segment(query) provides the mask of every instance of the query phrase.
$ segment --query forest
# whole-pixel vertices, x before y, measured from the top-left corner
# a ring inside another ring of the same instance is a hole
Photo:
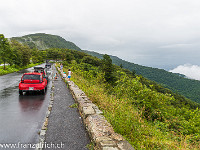
[[[200,81],[196,80],[189,79],[184,76],[184,75],[172,73],[165,70],[156,68],[148,67],[132,63],[121,59],[115,56],[110,56],[112,60],[113,64],[115,64],[122,67],[132,71],[134,70],[137,74],[141,75],[150,80],[154,81],[171,90],[176,93],[178,93],[196,102],[200,103]],[[103,58],[103,55],[92,51],[85,51],[87,50],[83,51],[93,56],[97,57],[101,59]]]

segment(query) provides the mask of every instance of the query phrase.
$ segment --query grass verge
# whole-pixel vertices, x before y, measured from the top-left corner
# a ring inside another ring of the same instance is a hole
[[[35,66],[40,64],[41,63],[38,63],[34,64],[30,64],[26,66],[22,67],[8,66],[10,65],[6,66],[5,70],[4,71],[4,66],[0,66],[0,76],[3,75],[15,72],[25,69]]]

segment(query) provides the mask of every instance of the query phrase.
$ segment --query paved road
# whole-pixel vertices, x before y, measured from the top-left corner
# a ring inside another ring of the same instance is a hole
[[[38,139],[39,137],[38,132],[39,132],[44,121],[48,106],[50,97],[51,87],[51,81],[49,82],[47,91],[45,95],[38,94],[38,95],[29,94],[29,95],[25,94],[24,96],[19,96],[18,91],[18,85],[20,81],[21,77],[23,73],[33,71],[33,67],[20,72],[8,74],[9,75],[0,76],[0,144],[4,143],[13,144],[18,144],[19,142],[25,144],[30,144],[30,143],[34,144],[38,143]],[[1,150],[6,148],[2,148],[0,147]],[[24,150],[27,148],[22,148]]]
[[[68,88],[67,88],[65,83],[62,81],[60,75],[59,77],[54,83],[55,90],[54,91],[54,102],[52,110],[49,119],[48,129],[46,135],[46,140],[45,142],[49,144],[51,143],[56,144],[61,144],[59,145],[60,147],[62,142],[62,149],[67,150],[87,150],[86,145],[90,143],[90,142],[89,138],[85,129],[77,108],[71,108],[70,106],[75,103],[75,102],[70,93]]]

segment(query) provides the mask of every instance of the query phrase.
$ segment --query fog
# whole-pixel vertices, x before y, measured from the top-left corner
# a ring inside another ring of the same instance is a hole
[[[178,73],[182,74],[191,79],[200,80],[200,66],[196,65],[186,64],[185,65],[181,65],[172,70],[170,70],[170,72],[177,73]]]

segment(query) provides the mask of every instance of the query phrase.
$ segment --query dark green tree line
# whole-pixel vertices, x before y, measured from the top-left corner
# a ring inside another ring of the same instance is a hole
[[[8,41],[4,36],[3,34],[0,34],[0,58],[2,61],[4,65],[4,70],[5,68],[5,64],[8,63],[12,63],[12,56],[11,58],[12,54],[12,51]]]

